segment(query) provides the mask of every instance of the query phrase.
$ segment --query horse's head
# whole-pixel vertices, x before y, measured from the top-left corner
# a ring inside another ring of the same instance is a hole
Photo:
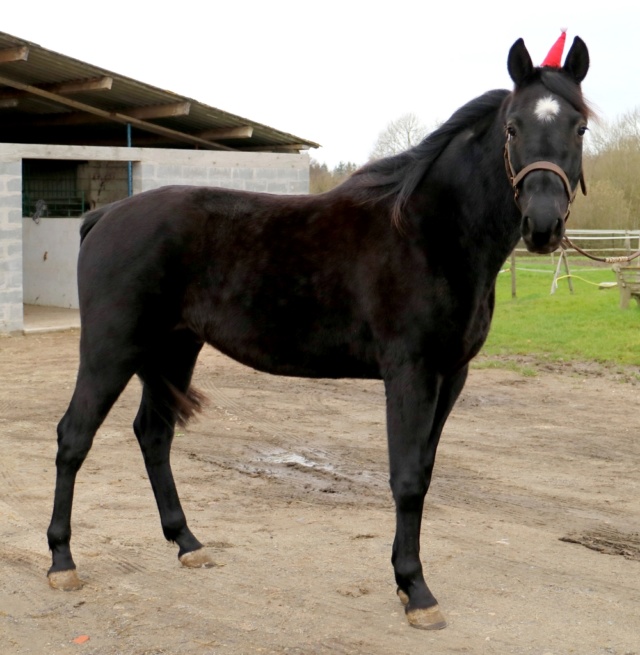
[[[570,205],[580,183],[586,193],[582,177],[582,138],[586,130],[589,111],[583,99],[580,86],[588,71],[589,58],[586,46],[580,38],[576,37],[562,67],[555,65],[534,67],[523,40],[519,39],[511,48],[508,59],[508,71],[515,84],[515,89],[506,108],[505,123],[506,136],[505,157],[509,177],[513,186],[517,204],[522,214],[521,233],[529,252],[550,253],[559,246],[563,236]]]

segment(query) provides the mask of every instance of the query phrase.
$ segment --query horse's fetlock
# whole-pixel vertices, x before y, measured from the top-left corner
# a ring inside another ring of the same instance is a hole
[[[162,527],[163,533],[167,541],[179,543],[181,536],[187,528],[186,518],[182,515],[162,520]]]
[[[70,540],[70,533],[64,529],[59,529],[55,527],[50,527],[47,531],[47,540],[49,548],[52,551],[58,547],[62,545],[67,545]]]

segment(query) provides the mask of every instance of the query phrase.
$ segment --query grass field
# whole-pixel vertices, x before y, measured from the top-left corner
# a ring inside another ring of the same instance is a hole
[[[574,294],[569,291],[567,279],[560,279],[555,294],[550,293],[555,267],[549,256],[534,257],[518,258],[516,264],[516,298],[512,300],[510,264],[508,260],[497,282],[496,306],[491,332],[483,350],[483,355],[525,355],[552,361],[571,360],[593,361],[609,365],[640,366],[640,310],[633,299],[626,311],[619,308],[620,295],[618,288],[599,289],[600,282],[616,282],[610,265],[593,265],[586,259],[570,258],[569,262]]]

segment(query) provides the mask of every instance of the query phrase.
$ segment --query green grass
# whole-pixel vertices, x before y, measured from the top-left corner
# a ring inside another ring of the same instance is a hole
[[[551,295],[550,290],[555,268],[549,256],[534,258],[518,258],[516,265],[516,299],[511,298],[511,278],[508,261],[497,282],[496,305],[491,332],[481,354],[489,356],[524,356],[553,361],[581,360],[621,366],[640,366],[640,310],[633,299],[626,311],[619,308],[620,295],[617,287],[602,290],[597,286],[601,282],[614,282],[615,278],[610,265],[594,266],[572,257],[570,263],[574,293],[570,293],[567,279],[560,279],[555,294]]]

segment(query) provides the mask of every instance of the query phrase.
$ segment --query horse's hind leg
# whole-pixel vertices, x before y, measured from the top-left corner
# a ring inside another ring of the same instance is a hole
[[[166,342],[149,356],[138,373],[143,381],[142,401],[134,423],[134,430],[139,443],[160,514],[162,528],[165,538],[179,545],[179,559],[186,567],[213,567],[214,562],[188,527],[185,515],[181,506],[170,464],[170,452],[176,422],[184,423],[194,411],[199,408],[200,398],[189,386],[197,357],[202,345],[188,329],[171,333]]]
[[[90,449],[96,432],[116,400],[135,372],[134,358],[124,359],[119,363],[114,361],[113,352],[102,351],[103,358],[100,353],[89,353],[82,358],[75,389],[69,407],[58,425],[58,449],[56,459],[56,469],[57,473],[52,517],[47,533],[48,542],[52,555],[52,565],[48,573],[49,584],[54,588],[67,591],[78,589],[83,585],[77,575],[70,548],[72,503],[76,476]]]

